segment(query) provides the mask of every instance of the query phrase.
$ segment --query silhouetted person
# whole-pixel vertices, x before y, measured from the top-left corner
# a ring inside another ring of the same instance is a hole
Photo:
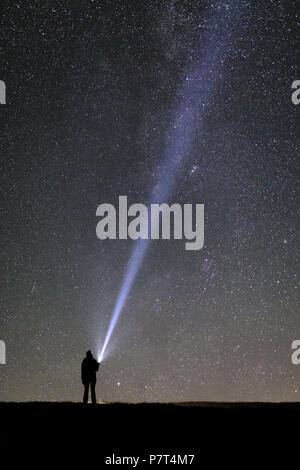
[[[93,356],[91,351],[87,351],[86,356],[82,361],[81,372],[81,376],[82,382],[84,386],[84,390],[83,403],[88,403],[89,385],[91,388],[91,395],[92,403],[96,405],[96,395],[95,391],[96,379],[96,373],[99,368],[99,364]]]

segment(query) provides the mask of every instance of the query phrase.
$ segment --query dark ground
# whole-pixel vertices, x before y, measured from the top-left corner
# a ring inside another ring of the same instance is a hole
[[[195,454],[193,465],[208,469],[216,465],[231,468],[258,467],[265,466],[269,468],[271,464],[282,465],[285,469],[297,462],[300,445],[300,434],[297,430],[300,425],[300,403],[264,404],[195,403],[181,404],[123,404],[119,403],[91,405],[84,406],[79,403],[0,403],[1,431],[1,460],[7,453],[10,467],[30,465],[31,468],[56,468],[77,466],[83,458],[85,467],[91,464],[96,468],[110,468],[105,463],[105,457],[114,455],[123,456],[140,456],[140,460],[147,459],[150,454]],[[140,462],[136,468],[146,468],[146,463]],[[118,465],[119,468],[133,468],[125,465]],[[166,467],[162,462],[159,466]]]

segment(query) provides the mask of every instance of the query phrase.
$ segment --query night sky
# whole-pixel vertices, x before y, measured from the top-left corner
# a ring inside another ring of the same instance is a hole
[[[185,240],[152,240],[107,348],[107,356],[98,370],[97,399],[105,401],[198,401],[221,400],[296,401],[300,399],[300,368],[291,363],[291,341],[300,338],[297,227],[300,106],[291,103],[292,82],[300,78],[300,1],[135,0],[1,1],[0,14],[0,79],[6,83],[6,105],[0,105],[1,129],[1,276],[0,339],[6,342],[8,364],[0,366],[0,401],[47,400],[82,400],[80,364],[88,348],[96,354],[102,345],[128,263],[137,242],[130,240],[99,240],[96,235],[96,207],[105,202],[118,206],[119,195],[128,195],[128,202],[147,204],[157,181],[175,177],[168,203],[196,203],[205,205],[205,245],[200,251],[185,251]],[[175,135],[186,150],[175,172],[173,160],[167,173],[163,173],[164,156],[174,141],[174,127],[186,102],[195,111],[193,121],[186,124],[186,135]],[[200,84],[198,96],[189,95],[197,76]]]

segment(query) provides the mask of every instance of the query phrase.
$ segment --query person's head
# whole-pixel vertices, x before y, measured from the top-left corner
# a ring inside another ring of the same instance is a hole
[[[90,350],[86,352],[86,357],[90,359],[93,358],[92,352]]]

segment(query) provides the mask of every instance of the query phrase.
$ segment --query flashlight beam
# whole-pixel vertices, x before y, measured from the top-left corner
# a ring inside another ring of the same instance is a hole
[[[239,1],[229,0],[226,5],[217,8],[217,17],[212,15],[209,19],[209,24],[206,38],[204,38],[205,48],[205,53],[200,63],[193,67],[186,76],[179,91],[180,101],[179,106],[175,108],[173,113],[175,117],[172,121],[166,141],[162,162],[156,183],[150,195],[149,204],[155,201],[159,203],[168,201],[176,182],[176,178],[182,167],[184,160],[189,154],[196,130],[200,131],[204,121],[205,113],[209,103],[209,99],[215,88],[215,84],[219,80],[224,60],[232,35],[232,26],[237,27],[236,21],[241,13],[241,6]],[[146,239],[139,239],[136,243],[126,269],[120,291],[112,315],[101,352],[99,361],[102,361],[108,344],[142,263],[150,245],[150,238]]]

